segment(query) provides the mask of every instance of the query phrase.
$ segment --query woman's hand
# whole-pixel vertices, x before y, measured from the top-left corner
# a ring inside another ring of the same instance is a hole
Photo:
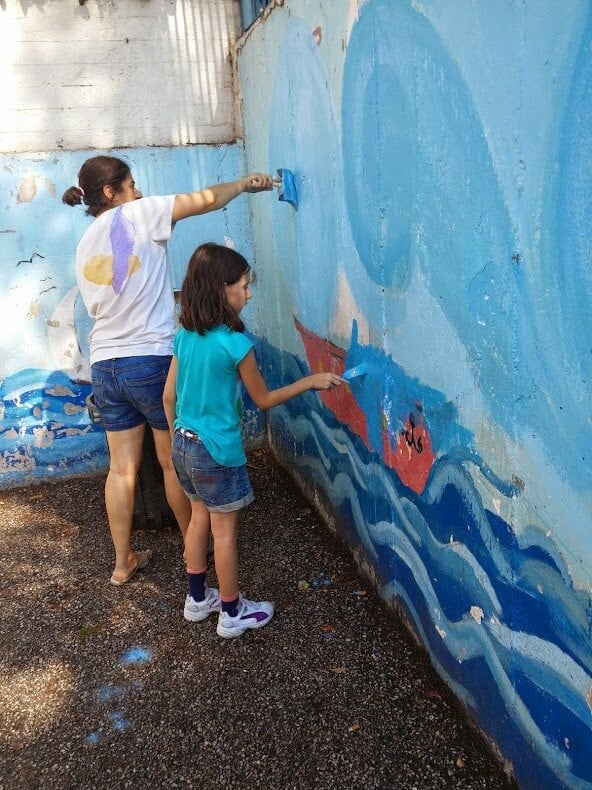
[[[274,185],[272,176],[266,174],[256,173],[251,173],[243,180],[245,185],[243,190],[250,193],[253,193],[272,190]]]
[[[334,373],[326,372],[328,373],[321,373],[313,374],[308,377],[311,389],[324,390],[331,389],[345,383],[344,379]]]

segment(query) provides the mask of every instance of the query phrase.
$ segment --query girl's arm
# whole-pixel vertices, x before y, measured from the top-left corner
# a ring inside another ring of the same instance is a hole
[[[257,173],[253,173],[240,180],[215,185],[207,187],[202,190],[189,193],[176,195],[173,208],[172,219],[173,223],[185,218],[210,212],[224,207],[232,200],[244,192],[259,192],[273,189],[273,180],[271,176]]]
[[[174,432],[174,424],[176,416],[176,390],[177,368],[177,358],[173,356],[165,384],[163,395],[163,404],[171,436]]]
[[[254,352],[252,348],[238,366],[239,373],[243,383],[252,400],[258,408],[265,410],[282,403],[311,389],[329,389],[343,383],[343,379],[335,373],[318,373],[302,378],[291,384],[274,390],[269,391],[258,368]]]

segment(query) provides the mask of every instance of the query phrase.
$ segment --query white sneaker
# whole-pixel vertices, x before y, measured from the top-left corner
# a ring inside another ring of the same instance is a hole
[[[184,611],[184,617],[187,621],[194,622],[199,622],[204,620],[211,614],[215,612],[220,612],[221,607],[219,591],[215,588],[206,588],[206,595],[204,600],[197,602],[189,595],[186,596]]]
[[[241,636],[247,629],[258,629],[263,627],[272,619],[274,612],[274,605],[270,602],[254,602],[244,598],[241,595],[238,605],[238,612],[235,617],[231,617],[227,612],[221,611],[218,618],[217,633],[220,637],[227,638],[231,638]]]

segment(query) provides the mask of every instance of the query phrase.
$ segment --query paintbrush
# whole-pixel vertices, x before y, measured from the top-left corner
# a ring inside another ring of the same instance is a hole
[[[365,361],[356,366],[348,369],[342,374],[342,378],[349,380],[364,375],[368,372],[368,365]]]
[[[295,178],[293,172],[285,168],[277,169],[277,177],[273,181],[273,185],[278,188],[278,197],[280,201],[289,202],[296,210],[298,207],[298,199],[295,182]]]

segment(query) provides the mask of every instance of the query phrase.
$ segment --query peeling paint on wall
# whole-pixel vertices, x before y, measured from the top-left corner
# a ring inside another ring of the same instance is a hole
[[[33,428],[34,444],[35,447],[44,448],[51,447],[53,443],[54,437],[54,433],[44,426],[41,428]]]
[[[31,472],[35,469],[36,463],[28,449],[23,451],[19,450],[12,452],[4,451],[0,456],[0,472],[21,473]]]
[[[33,201],[37,193],[36,178],[33,174],[24,179],[19,186],[19,188],[16,199],[17,203],[28,203]]]

